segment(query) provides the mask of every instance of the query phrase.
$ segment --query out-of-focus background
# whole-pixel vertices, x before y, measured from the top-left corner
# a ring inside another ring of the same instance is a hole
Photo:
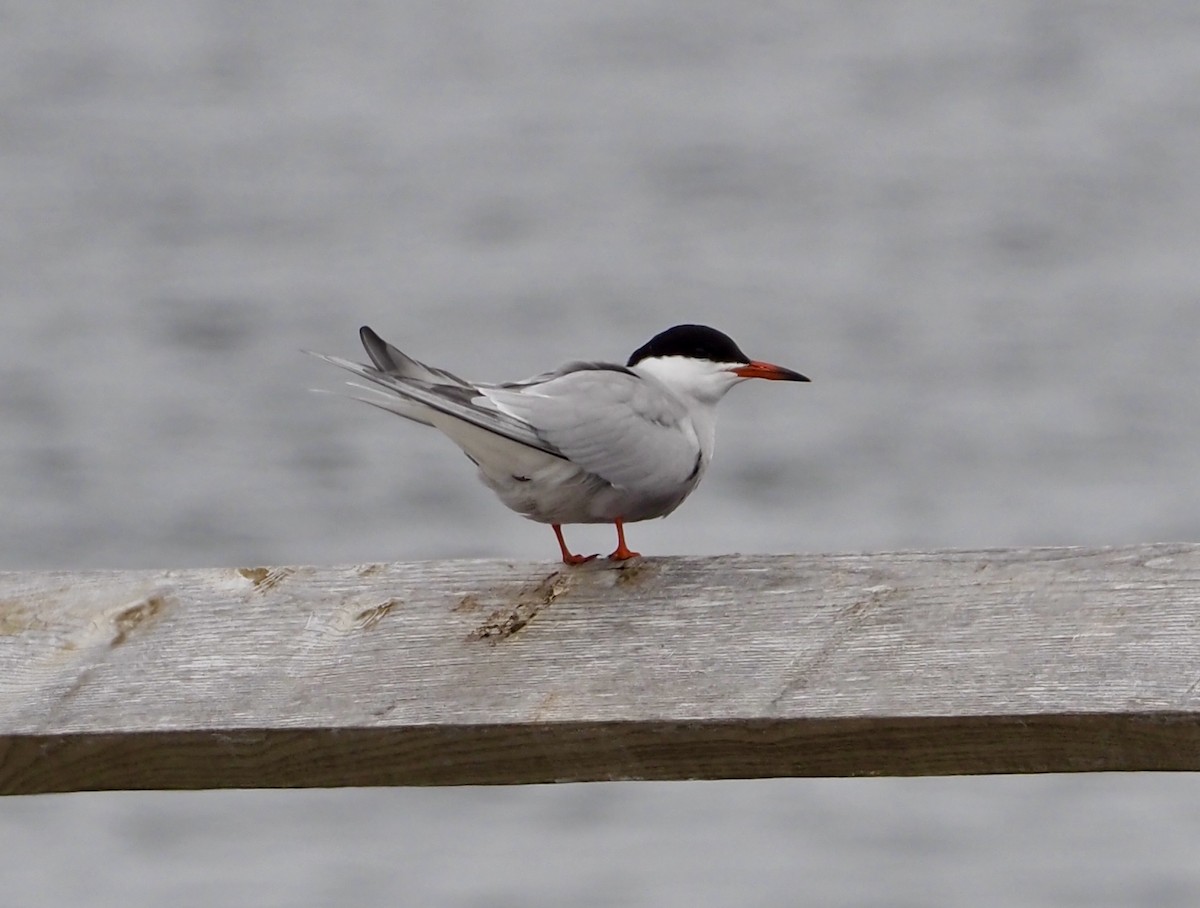
[[[731,333],[751,355],[805,371],[813,385],[740,387],[723,405],[716,460],[699,492],[670,520],[631,527],[630,543],[647,554],[1117,543],[1200,539],[1200,6],[1186,0],[1133,3],[639,3],[235,2],[228,0],[0,3],[0,569],[101,568],[331,562],[487,556],[553,560],[553,535],[506,512],[437,433],[308,388],[336,388],[341,377],[300,348],[356,357],[360,323],[434,364],[480,379],[517,378],[578,357],[623,359],[654,332],[680,321],[705,321]],[[625,784],[506,789],[71,795],[7,800],[0,806],[0,879],[10,904],[145,906],[164,904],[547,906],[888,905],[1193,905],[1200,901],[1200,783],[1192,776],[1138,776]],[[571,531],[580,550],[610,545],[605,527]]]

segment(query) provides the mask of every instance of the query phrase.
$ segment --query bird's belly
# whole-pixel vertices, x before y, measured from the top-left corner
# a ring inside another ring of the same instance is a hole
[[[545,463],[522,474],[502,473],[481,468],[479,472],[483,482],[492,489],[506,506],[530,519],[545,523],[559,524],[612,522],[617,519],[632,522],[664,516],[674,510],[695,487],[697,477],[669,488],[643,490],[619,488],[565,460],[548,457]]]

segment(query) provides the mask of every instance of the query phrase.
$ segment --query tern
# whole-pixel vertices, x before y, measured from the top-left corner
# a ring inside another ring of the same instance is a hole
[[[513,511],[553,528],[565,563],[573,566],[598,557],[571,553],[562,534],[563,524],[612,523],[617,532],[617,548],[607,557],[616,562],[640,556],[626,545],[624,524],[665,516],[674,511],[698,485],[714,454],[716,405],[734,385],[749,379],[806,382],[810,379],[791,369],[748,358],[729,336],[708,326],[685,324],[664,330],[633,352],[625,365],[599,361],[575,361],[523,380],[493,384],[475,383],[413,359],[364,326],[359,334],[372,366],[318,353],[312,354],[371,383],[348,382],[358,400],[441,431],[477,466],[480,479]]]

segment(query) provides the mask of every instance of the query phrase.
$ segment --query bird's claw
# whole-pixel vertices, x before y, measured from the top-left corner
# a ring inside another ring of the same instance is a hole
[[[591,561],[599,557],[597,553],[592,555],[570,554],[564,555],[563,560],[565,564],[572,565],[580,565]]]

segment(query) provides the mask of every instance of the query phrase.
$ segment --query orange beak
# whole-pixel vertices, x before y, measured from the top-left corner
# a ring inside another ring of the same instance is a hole
[[[773,380],[809,382],[810,379],[799,373],[781,366],[759,361],[751,361],[750,363],[731,369],[733,373],[743,378],[757,378]]]

